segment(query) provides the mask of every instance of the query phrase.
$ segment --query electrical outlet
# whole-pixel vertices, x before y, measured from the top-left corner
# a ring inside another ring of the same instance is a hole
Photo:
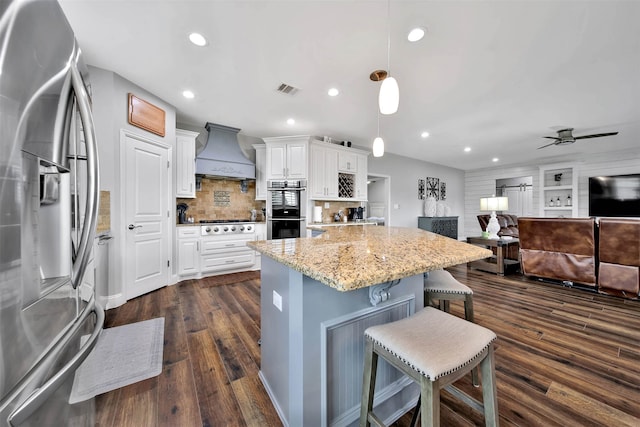
[[[280,294],[278,294],[274,289],[273,294],[273,305],[280,311],[282,311],[282,298]]]
[[[330,207],[330,203],[329,202],[325,202],[324,204],[324,208],[327,209],[331,208]]]
[[[393,207],[395,209],[399,209],[399,204],[394,204]]]

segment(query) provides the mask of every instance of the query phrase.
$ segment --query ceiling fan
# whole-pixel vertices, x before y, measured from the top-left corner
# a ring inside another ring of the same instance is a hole
[[[556,140],[549,144],[537,148],[539,149],[544,148],[553,145],[565,145],[574,143],[576,140],[581,139],[593,138],[609,136],[617,135],[619,132],[614,132],[595,134],[578,136],[574,137],[572,134],[573,128],[567,128],[565,129],[557,130],[558,136],[545,136],[544,138]]]

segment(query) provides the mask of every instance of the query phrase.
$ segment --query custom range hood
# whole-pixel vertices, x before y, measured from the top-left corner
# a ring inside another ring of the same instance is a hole
[[[208,137],[207,142],[202,150],[196,157],[196,174],[214,177],[245,180],[248,179],[255,179],[255,164],[244,155],[238,143],[237,135],[240,129],[225,126],[207,122],[205,126],[208,132]]]

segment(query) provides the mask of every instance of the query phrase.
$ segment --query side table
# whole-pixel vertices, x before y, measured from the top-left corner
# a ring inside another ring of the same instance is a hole
[[[485,247],[491,249],[495,248],[495,255],[486,259],[474,261],[467,264],[469,267],[498,274],[498,275],[502,276],[511,269],[516,269],[519,265],[519,260],[510,259],[506,258],[507,250],[509,246],[514,245],[519,246],[519,239],[514,238],[509,240],[497,239],[489,239],[481,237],[467,237],[467,243]]]

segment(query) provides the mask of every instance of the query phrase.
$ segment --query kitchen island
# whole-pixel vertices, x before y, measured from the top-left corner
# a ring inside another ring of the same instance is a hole
[[[351,425],[357,422],[360,406],[363,354],[363,331],[370,326],[397,320],[409,316],[423,307],[423,273],[429,271],[488,257],[491,251],[418,229],[355,225],[347,227],[331,227],[317,237],[249,242],[249,246],[263,254],[261,274],[261,378],[284,424],[291,426]],[[377,411],[388,424],[412,407],[418,395],[418,388],[393,368],[381,361],[376,396]]]

